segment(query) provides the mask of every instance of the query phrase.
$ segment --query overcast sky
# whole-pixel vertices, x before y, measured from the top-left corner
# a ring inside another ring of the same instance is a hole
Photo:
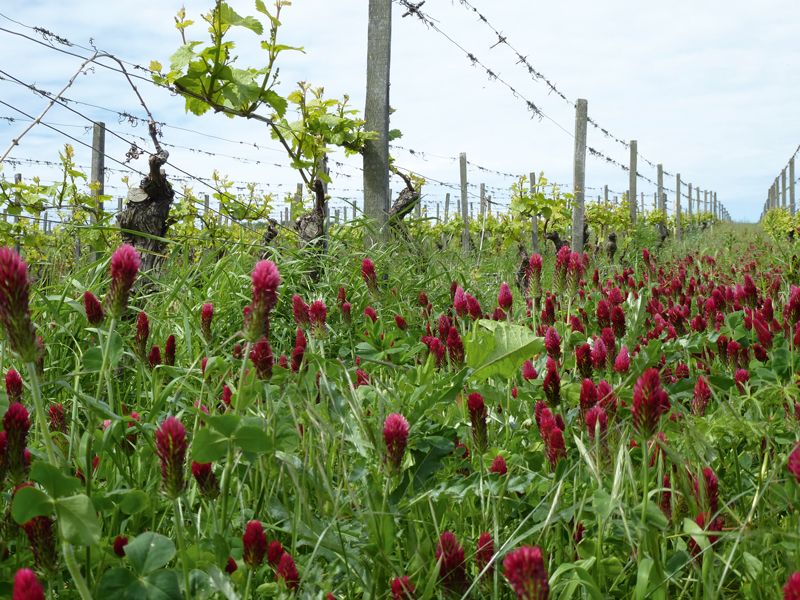
[[[800,2],[765,0],[761,2],[676,0],[645,3],[629,0],[536,2],[470,0],[497,30],[571,101],[587,98],[590,117],[620,139],[638,141],[639,154],[671,173],[664,186],[674,190],[676,173],[702,190],[714,190],[735,219],[757,221],[768,188],[800,144],[800,114],[798,102]],[[392,126],[404,133],[393,153],[398,165],[455,186],[459,178],[457,155],[467,152],[470,184],[486,183],[494,200],[507,204],[512,178],[478,170],[477,166],[514,174],[544,171],[549,180],[571,184],[575,109],[532,78],[506,45],[495,46],[498,36],[457,0],[427,0],[423,9],[444,32],[542,110],[547,118],[532,118],[523,100],[489,77],[446,38],[394,6],[391,77]],[[199,117],[185,114],[183,99],[140,81],[139,89],[157,120],[206,135],[165,127],[163,142],[217,155],[170,147],[170,163],[194,175],[209,178],[214,169],[238,182],[259,182],[262,189],[284,194],[299,182],[280,147],[259,124],[209,114]],[[363,111],[366,68],[367,0],[297,0],[283,11],[279,42],[306,48],[304,53],[284,53],[279,60],[282,93],[289,93],[299,80],[323,87],[328,98],[349,94],[353,106]],[[38,26],[86,47],[90,42],[126,61],[147,66],[152,59],[165,64],[182,42],[172,19],[184,1],[21,1],[5,4],[0,13],[27,26]],[[6,57],[0,69],[49,91],[60,91],[82,61],[1,31]],[[117,73],[100,68],[78,78],[65,97],[145,118],[146,114],[125,80]],[[90,165],[89,150],[40,125],[24,137],[12,157],[56,162],[65,142],[75,145],[79,165]],[[344,207],[344,198],[362,200],[360,162],[339,154],[332,157],[351,166],[333,168],[332,207]],[[628,173],[591,156],[587,158],[587,187],[621,192],[628,188]],[[74,108],[141,146],[147,128],[119,122],[115,113],[76,104]],[[36,116],[47,103],[22,87],[0,80],[0,100]],[[262,67],[265,61],[255,33],[241,28],[233,31],[240,66]],[[91,145],[85,119],[56,106],[44,118],[61,130]],[[628,164],[629,150],[589,126],[588,144],[620,163]],[[187,31],[188,39],[207,39],[199,16],[213,5],[212,0],[185,1],[187,16],[199,22]],[[5,176],[16,172],[53,181],[57,171],[44,165],[5,166]],[[0,121],[0,154],[26,126],[24,120]],[[432,185],[425,187],[430,210],[443,200],[450,188]],[[109,136],[106,153],[122,162],[127,144]],[[107,193],[122,194],[121,172],[107,176]],[[256,14],[253,1],[232,0],[231,4],[241,15]],[[0,27],[38,37],[31,30],[0,17]],[[655,182],[656,171],[640,159],[638,171]],[[655,187],[640,178],[638,185],[651,203]],[[0,117],[20,118],[20,114],[0,104]],[[430,153],[425,159],[408,153],[408,149]],[[195,194],[211,192],[195,181]],[[397,178],[391,184],[396,192],[403,186]],[[144,170],[144,158],[132,164]]]

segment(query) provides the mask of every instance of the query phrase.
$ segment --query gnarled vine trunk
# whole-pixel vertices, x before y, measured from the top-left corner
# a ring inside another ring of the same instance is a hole
[[[156,152],[149,157],[150,172],[141,182],[139,187],[130,189],[124,210],[117,217],[119,227],[124,230],[139,232],[153,236],[164,237],[170,227],[169,214],[174,196],[174,191],[162,168],[170,155],[157,144],[155,132],[155,124],[151,122],[150,132],[156,146]],[[123,231],[121,235],[123,242],[131,245],[138,251],[141,263],[140,270],[145,273],[154,269],[161,263],[166,244],[159,240]]]

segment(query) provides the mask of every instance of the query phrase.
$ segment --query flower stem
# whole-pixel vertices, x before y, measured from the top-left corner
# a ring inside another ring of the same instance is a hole
[[[102,392],[106,368],[108,364],[108,359],[110,351],[110,345],[113,335],[116,323],[116,318],[111,318],[105,346],[103,350],[103,355],[100,373],[98,376],[98,383],[96,396],[96,400],[99,402]],[[109,395],[109,408],[113,413],[114,409],[111,399]]]
[[[252,569],[248,569],[248,574],[246,583],[246,587],[245,591],[244,600],[249,600],[250,596],[251,586],[253,576],[253,572]]]
[[[182,512],[179,499],[175,498],[172,502],[174,514],[179,551],[181,558],[181,563],[184,579],[186,597],[189,598],[191,596],[189,579],[188,562],[186,553],[184,537]]]
[[[26,363],[26,366],[29,374],[37,419],[39,423],[49,462],[52,466],[57,466],[56,458],[54,452],[52,442],[48,428],[41,395],[35,363],[31,361]]]
[[[82,600],[92,600],[92,596],[80,572],[80,570],[75,558],[72,545],[67,542],[64,542],[62,548],[66,564],[71,575],[72,575],[74,584]]]

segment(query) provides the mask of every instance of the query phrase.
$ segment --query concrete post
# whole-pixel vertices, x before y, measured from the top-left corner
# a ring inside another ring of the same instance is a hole
[[[631,223],[635,225],[636,221],[636,200],[637,182],[637,160],[638,156],[636,139],[630,142],[630,156],[629,189],[630,213]]]
[[[795,215],[795,160],[793,156],[789,162],[789,204],[791,216],[794,217]]]
[[[572,233],[571,248],[573,252],[583,253],[584,202],[587,134],[588,102],[584,99],[578,99],[576,105],[575,138],[573,169],[573,192],[572,221]]]
[[[461,194],[461,210],[464,227],[462,238],[462,252],[464,257],[468,256],[469,246],[469,226],[468,203],[467,176],[467,160],[466,153],[460,153],[460,172]]]
[[[536,214],[531,215],[532,237],[532,254],[539,254],[538,223],[538,218]],[[530,172],[530,180],[529,184],[531,197],[537,193],[537,187],[538,179],[535,172]]]

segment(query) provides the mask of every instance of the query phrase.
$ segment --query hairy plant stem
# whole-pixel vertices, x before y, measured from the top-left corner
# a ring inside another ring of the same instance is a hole
[[[229,439],[225,470],[223,473],[223,480],[222,485],[223,489],[222,496],[222,534],[224,535],[227,531],[229,522],[228,517],[228,505],[230,485],[231,473],[234,461],[233,442]],[[248,341],[245,348],[243,358],[240,374],[236,400],[237,404],[241,404],[241,399],[244,387],[245,381],[246,368],[252,344]],[[239,412],[237,406],[233,406],[233,411],[235,415]]]
[[[31,387],[36,412],[47,454],[50,464],[57,467],[57,463],[50,435],[47,425],[47,421],[43,406],[42,400],[35,363],[31,361],[26,363],[26,366],[30,377]]]
[[[108,365],[108,358],[110,351],[110,345],[113,335],[116,323],[116,319],[112,317],[110,322],[105,346],[103,349],[103,355],[101,367],[98,377],[98,381],[97,390],[95,398],[99,403],[102,392],[106,369]],[[109,408],[113,413],[114,409],[111,397],[109,396]]]
[[[39,422],[48,458],[49,463],[57,468],[57,464],[45,416],[35,363],[31,361],[26,363],[26,367],[30,376],[31,387],[37,418]],[[62,547],[64,557],[73,580],[82,600],[91,600],[92,596],[82,576],[78,565],[75,559],[72,545],[64,540]]]
[[[181,558],[181,563],[184,579],[186,597],[191,598],[188,563],[186,552],[184,536],[182,511],[179,499],[175,498],[172,501],[179,551]]]
[[[244,596],[244,600],[249,600],[250,597],[251,587],[253,576],[253,570],[248,568],[248,574],[246,583],[246,587]]]

